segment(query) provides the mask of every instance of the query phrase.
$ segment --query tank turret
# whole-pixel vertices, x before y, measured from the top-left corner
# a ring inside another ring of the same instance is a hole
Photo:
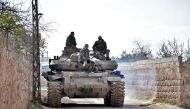
[[[108,60],[104,59],[104,60],[97,59],[94,55],[93,51],[91,51],[90,56],[90,63],[87,63],[85,66],[80,63],[79,61],[80,53],[79,54],[80,49],[78,48],[69,47],[65,47],[63,51],[62,50],[62,55],[56,58],[52,59],[50,59],[50,63],[49,65],[51,70],[66,71],[78,71],[85,70],[97,72],[108,70],[112,70],[117,69],[118,65],[116,61],[114,60]],[[88,67],[88,68],[86,67],[87,65]],[[88,69],[85,69],[86,68]]]

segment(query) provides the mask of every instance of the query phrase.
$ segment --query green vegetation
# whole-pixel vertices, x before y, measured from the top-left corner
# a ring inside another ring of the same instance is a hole
[[[172,100],[162,99],[157,99],[159,98],[156,99],[152,102],[157,103],[164,103],[174,105],[176,105],[176,101]]]
[[[32,18],[31,8],[30,8],[27,10],[22,9],[22,3],[16,4],[14,4],[10,2],[6,2],[0,1],[0,31],[4,31],[6,34],[9,41],[10,42],[15,44],[17,48],[23,51],[28,54],[28,53],[31,54],[32,52],[33,39],[32,38]],[[49,26],[54,22],[50,22],[46,24],[40,23],[39,27],[40,31],[40,32],[44,32],[47,36],[49,32],[53,31],[54,30],[49,28],[53,26]],[[46,51],[47,45],[47,43],[46,38],[44,38],[40,37],[40,48],[41,52],[42,52]]]
[[[11,8],[7,7],[2,12],[0,16],[0,29],[6,32],[8,32],[13,35],[15,40],[17,41],[23,37],[26,33],[26,30],[23,24],[21,23],[22,21],[19,15],[20,14],[16,12],[18,11],[10,11]]]
[[[144,60],[154,58],[163,58],[177,56],[181,56],[184,62],[185,61],[190,60],[190,42],[188,38],[187,44],[183,43],[185,42],[179,43],[174,36],[174,40],[163,41],[161,44],[158,44],[158,48],[156,48],[156,54],[153,55],[152,52],[151,45],[146,43],[142,43],[141,41],[134,40],[136,41],[133,42],[134,46],[132,50],[133,51],[128,52],[124,51],[121,53],[120,57],[111,57],[114,59],[118,61],[133,62],[133,61]],[[186,48],[184,45],[187,45]]]
[[[31,20],[32,21],[30,16],[29,11],[22,10],[21,8],[22,4],[18,4],[14,5],[9,2],[5,2],[1,1],[0,4],[1,4],[0,9],[0,30],[5,32],[9,41],[9,42],[13,43],[14,42],[17,48],[17,49],[21,49],[25,51],[27,53],[32,53],[32,34],[31,30],[32,26]]]
[[[43,107],[38,104],[37,104],[30,102],[27,107],[26,109],[43,109]]]

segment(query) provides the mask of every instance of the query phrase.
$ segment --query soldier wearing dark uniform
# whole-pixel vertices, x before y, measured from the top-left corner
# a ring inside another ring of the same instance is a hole
[[[106,42],[102,39],[102,36],[99,36],[98,39],[94,44],[92,48],[93,48],[93,51],[97,51],[101,53],[102,54],[106,54],[107,46]]]
[[[105,60],[110,60],[109,56],[109,52],[110,52],[107,48],[107,44],[106,43],[102,38],[102,36],[99,36],[97,41],[94,43],[93,48],[92,46],[94,53],[95,51],[95,57],[99,59],[103,60],[107,59]],[[106,53],[106,57],[104,56]]]
[[[67,37],[66,42],[66,46],[76,47],[77,44],[74,36],[74,32],[71,32],[69,36]]]

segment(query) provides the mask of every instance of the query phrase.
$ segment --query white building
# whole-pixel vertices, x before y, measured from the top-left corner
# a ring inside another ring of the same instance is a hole
[[[50,71],[49,65],[49,61],[50,57],[48,57],[48,53],[47,51],[47,56],[42,55],[40,58],[40,69],[41,73],[44,72]]]

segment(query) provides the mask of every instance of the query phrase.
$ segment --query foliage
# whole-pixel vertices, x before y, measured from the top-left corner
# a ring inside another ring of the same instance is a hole
[[[172,55],[171,50],[170,52],[169,48],[165,43],[164,41],[159,49],[158,53],[157,51],[158,56],[165,57],[171,57]]]
[[[31,12],[28,10],[24,10],[20,7],[22,7],[22,3],[14,5],[8,2],[4,2],[0,1],[0,30],[6,31],[5,32],[8,34],[8,38],[15,42],[17,47],[18,48],[23,50],[28,53],[32,53],[32,44],[33,46],[32,37],[32,21]],[[53,27],[49,26],[54,22],[50,22],[45,24],[40,23],[39,28],[41,32],[45,32],[46,35],[48,35],[47,33],[51,31],[53,31],[53,29],[49,29]],[[42,52],[46,51],[47,45],[47,43],[46,38],[41,38],[40,36],[40,48],[41,52]]]
[[[185,56],[188,62],[189,60],[190,62],[190,42],[188,37],[187,45],[187,49],[185,51]]]
[[[119,61],[123,60],[124,61],[131,62],[135,61],[148,59],[152,58],[152,53],[150,48],[151,46],[147,44],[145,44],[140,41],[135,40],[134,42],[134,46],[133,50],[129,53],[125,52],[127,51],[122,51],[121,56],[121,58],[115,58],[115,59]],[[113,58],[115,57],[111,57]]]
[[[24,11],[20,8],[21,6],[21,4],[19,4],[13,5],[8,2],[2,2],[1,0],[0,4],[2,4],[1,8],[0,9],[0,29],[1,31],[5,31],[7,33],[7,37],[9,40],[10,41],[15,43],[17,48],[20,49],[21,49],[29,53],[32,53],[32,36],[30,31],[31,29],[31,21],[29,16],[29,11]]]
[[[40,45],[40,49],[42,53],[46,52],[48,42],[47,44],[47,42],[45,38],[41,38]]]
[[[13,35],[14,35],[16,41],[17,41],[23,37],[23,35],[27,32],[24,30],[26,30],[23,24],[22,23],[22,19],[20,15],[19,17],[19,12],[16,8],[12,7],[9,7],[11,6],[7,3],[4,3],[4,4],[1,10],[0,17],[0,29],[6,32],[8,32],[12,34]]]
[[[153,57],[160,58],[165,58],[175,56],[181,56],[184,62],[185,61],[190,61],[190,43],[189,38],[187,42],[187,47],[183,46],[185,45],[184,42],[180,43],[174,38],[175,39],[171,40],[163,41],[160,45],[157,50],[157,56],[155,56]],[[134,43],[134,47],[132,51],[128,53],[126,51],[122,51],[120,57],[113,57],[111,58],[118,61],[122,61],[131,62],[141,60],[149,59],[153,58],[152,49],[151,51],[151,46],[145,43],[145,44],[140,41],[135,40],[133,43]]]
[[[43,109],[43,107],[38,104],[37,104],[30,102],[27,106],[27,108],[25,109]]]
[[[162,58],[176,56],[181,56],[183,59],[184,60],[188,59],[190,55],[189,43],[189,39],[188,42],[188,47],[186,48],[185,49],[184,42],[180,43],[174,38],[173,40],[164,41],[158,49],[157,53],[158,57],[164,57]]]
[[[132,51],[132,54],[138,56],[142,57],[143,59],[147,59],[152,58],[153,54],[152,56],[151,46],[147,44],[145,44],[140,41],[135,40],[134,43],[135,47]]]
[[[172,100],[165,99],[159,98],[156,99],[152,102],[157,103],[164,103],[174,105],[176,105],[176,101]]]
[[[175,38],[174,37],[174,41],[169,40],[162,43],[160,48],[159,49],[157,53],[159,55],[157,56],[164,57],[178,56],[179,54],[178,46]]]

